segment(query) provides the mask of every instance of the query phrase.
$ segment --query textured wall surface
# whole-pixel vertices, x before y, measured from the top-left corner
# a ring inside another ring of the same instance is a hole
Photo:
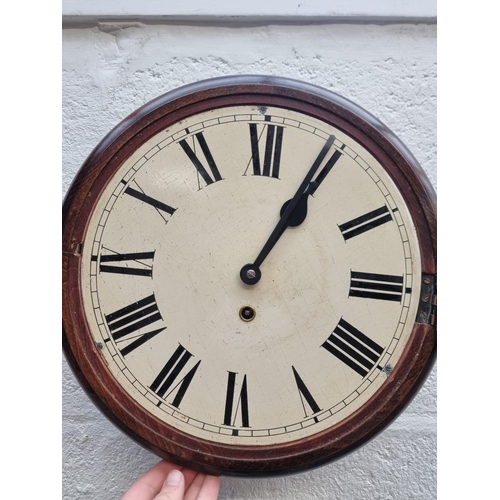
[[[436,25],[390,25],[338,24],[247,26],[233,24],[214,26],[172,24],[168,25],[108,24],[95,28],[63,29],[63,195],[86,157],[102,137],[122,119],[144,103],[180,85],[216,76],[235,74],[269,74],[301,79],[337,92],[365,108],[392,129],[413,153],[436,188]],[[436,373],[435,369],[419,394],[403,414],[384,432],[365,446],[341,460],[310,472],[274,479],[255,479],[223,478],[220,499],[340,499],[344,500],[381,499],[436,499]],[[100,414],[80,388],[63,359],[63,499],[118,500],[136,478],[158,461],[156,457],[133,442]]]

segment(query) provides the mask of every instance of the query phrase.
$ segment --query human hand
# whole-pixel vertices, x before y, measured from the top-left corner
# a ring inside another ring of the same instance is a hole
[[[218,495],[220,481],[218,477],[202,474],[191,470],[185,469],[180,470],[176,465],[162,460],[148,472],[138,479],[126,493],[121,500],[216,500]]]

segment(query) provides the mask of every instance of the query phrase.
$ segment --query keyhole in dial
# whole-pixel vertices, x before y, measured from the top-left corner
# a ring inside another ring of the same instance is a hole
[[[246,306],[241,307],[239,311],[239,315],[242,320],[246,322],[252,321],[255,317],[256,316],[256,312],[254,308],[250,306],[246,305]]]

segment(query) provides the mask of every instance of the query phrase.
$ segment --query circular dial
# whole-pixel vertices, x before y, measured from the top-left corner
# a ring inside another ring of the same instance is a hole
[[[264,446],[288,443],[316,435],[351,417],[378,392],[399,362],[412,333],[420,297],[422,269],[416,229],[404,198],[380,162],[359,142],[339,128],[305,113],[277,106],[245,105],[219,107],[194,114],[145,135],[139,146],[125,156],[96,201],[84,236],[80,276],[85,317],[91,336],[114,379],[141,408],[174,429],[211,442],[242,446]]]
[[[198,82],[155,99],[128,117],[105,137],[85,162],[66,196],[63,213],[63,349],[82,387],[105,414],[128,435],[163,458],[209,474],[268,475],[304,470],[340,457],[363,444],[395,419],[416,393],[433,365],[436,345],[435,308],[436,256],[435,195],[420,166],[394,135],[368,113],[339,96],[301,82],[266,76],[237,76]]]

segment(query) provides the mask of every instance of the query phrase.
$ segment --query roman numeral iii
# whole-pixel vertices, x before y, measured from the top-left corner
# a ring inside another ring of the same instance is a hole
[[[163,320],[159,311],[153,294],[105,316],[105,318],[113,339],[117,344],[133,340],[120,350],[121,354],[124,356],[136,349],[165,329],[165,327],[144,333],[139,333],[140,330],[154,323]]]
[[[239,413],[241,417],[241,427],[249,427],[249,412],[248,401],[247,376],[244,374],[241,382],[239,396],[236,398],[237,373],[233,372],[228,372],[228,380],[223,424],[229,426],[234,426]],[[232,434],[237,435],[238,431],[236,429]]]
[[[349,297],[357,297],[389,301],[401,302],[403,291],[403,276],[398,276],[370,273],[351,271],[351,275]],[[410,293],[411,289],[407,288],[405,293]]]
[[[386,205],[356,218],[338,226],[343,236],[345,241],[391,221],[392,217]]]
[[[150,387],[159,397],[166,399],[176,390],[174,399],[168,404],[178,408],[182,401],[199,367],[201,359],[181,378],[180,377],[182,371],[193,356],[190,352],[185,349],[180,343],[179,345],[153,382]]]
[[[325,342],[321,346],[341,361],[364,378],[377,364],[379,359],[383,352],[384,348],[379,345],[342,318],[332,333]],[[383,368],[377,365],[377,368],[381,369]]]
[[[251,160],[253,168],[253,175],[258,175],[279,178],[281,156],[283,139],[284,127],[270,124],[264,125],[264,129],[259,136],[257,123],[249,123],[250,140],[252,156]],[[259,143],[261,143],[261,139],[264,133],[266,137],[264,151],[263,162],[262,164],[259,148]],[[270,121],[271,117],[265,116],[266,121]]]
[[[190,160],[196,169],[198,173],[203,179],[207,186],[222,179],[221,175],[214,159],[202,132],[200,132],[195,134],[192,140],[193,148],[189,145],[186,139],[179,141],[179,144]],[[198,155],[196,153],[196,142],[200,145],[202,155]],[[203,154],[203,157],[211,173],[211,176],[200,159]]]

